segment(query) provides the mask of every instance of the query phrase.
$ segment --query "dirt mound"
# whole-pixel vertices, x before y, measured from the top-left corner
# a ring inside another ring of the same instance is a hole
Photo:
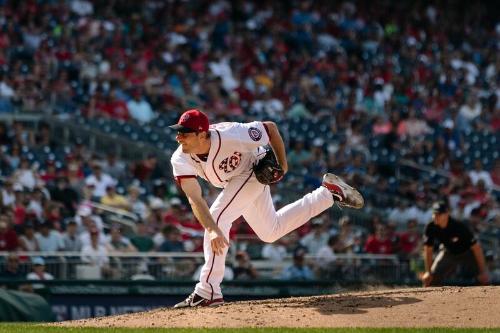
[[[454,287],[387,290],[338,294],[334,295],[226,303],[224,306],[213,308],[199,308],[176,310],[163,308],[147,312],[58,323],[57,326],[89,327],[489,327],[500,327],[500,286],[489,287]]]

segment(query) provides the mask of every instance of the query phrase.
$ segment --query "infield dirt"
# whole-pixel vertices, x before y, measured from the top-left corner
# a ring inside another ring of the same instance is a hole
[[[397,289],[370,291],[321,296],[227,303],[223,306],[212,308],[171,309],[163,308],[146,312],[57,323],[56,326],[89,327],[237,327],[448,327],[469,327],[500,328],[500,286],[486,286],[484,287],[456,287]]]

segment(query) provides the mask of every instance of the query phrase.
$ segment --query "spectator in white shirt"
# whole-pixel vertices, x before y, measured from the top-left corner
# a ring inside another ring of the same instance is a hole
[[[50,221],[46,221],[40,225],[40,232],[36,233],[35,237],[38,243],[40,251],[45,252],[52,252],[59,251],[63,248],[62,239],[60,233],[52,228],[52,224]]]
[[[339,259],[336,254],[343,252],[343,245],[340,241],[338,235],[332,235],[329,239],[327,244],[318,251],[316,258],[317,275],[325,278],[332,279],[336,279],[343,276],[346,268],[346,263],[344,259]],[[351,266],[353,264],[349,263],[347,266]],[[354,248],[351,249],[351,251],[355,252]]]
[[[84,227],[85,225],[85,229],[84,231],[80,233],[79,237],[82,244],[82,248],[86,246],[91,244],[91,235],[94,229],[98,231],[98,240],[99,244],[104,246],[108,243],[107,242],[106,236],[102,233],[102,229],[99,229],[94,221],[90,218],[85,218],[84,220],[85,222]]]
[[[322,223],[322,219],[314,219],[311,224],[312,228],[310,232],[305,236],[301,239],[300,244],[306,247],[309,254],[315,256],[319,249],[326,245],[329,237],[327,229],[326,224]]]
[[[90,231],[90,244],[86,245],[82,248],[81,254],[81,258],[82,262],[86,263],[93,266],[97,266],[101,268],[103,274],[104,274],[110,271],[109,265],[110,261],[108,254],[108,249],[103,245],[99,243],[99,231],[95,228]]]
[[[287,250],[285,246],[283,244],[283,240],[280,239],[273,243],[266,243],[262,249],[261,254],[262,257],[271,261],[279,262],[283,260],[284,260],[287,255]]]
[[[33,190],[37,184],[38,178],[38,174],[31,168],[30,161],[24,157],[22,157],[20,163],[19,169],[14,172],[13,176],[16,181],[23,186],[31,190]]]
[[[48,280],[52,280],[55,278],[50,273],[46,272],[45,271],[45,262],[43,258],[39,257],[35,257],[32,261],[33,267],[33,271],[27,274],[26,279],[29,280],[35,280],[39,281]],[[32,287],[34,289],[39,289],[44,288],[44,284],[33,284]]]
[[[481,160],[478,159],[474,161],[474,169],[470,171],[469,172],[469,176],[474,186],[475,184],[476,186],[479,180],[483,180],[486,188],[490,190],[493,186],[493,181],[491,177],[490,173],[484,170],[482,165]]]
[[[106,188],[109,186],[115,186],[116,182],[111,176],[107,174],[102,172],[102,168],[100,164],[94,162],[93,169],[93,173],[85,179],[85,184],[88,186],[94,186],[93,196],[99,199],[106,194]]]
[[[127,106],[130,116],[135,120],[141,123],[149,123],[156,117],[150,105],[147,101],[143,99],[140,91],[135,91],[133,94],[133,99],[127,102]]]
[[[467,97],[467,100],[465,104],[460,107],[459,112],[459,116],[463,119],[468,123],[472,122],[475,119],[481,115],[481,105],[477,97],[473,94],[472,94]]]
[[[72,252],[80,252],[82,248],[82,243],[80,238],[78,234],[77,233],[77,226],[78,228],[76,221],[72,220],[71,220],[67,223],[66,228],[66,230],[62,237],[63,246],[63,250],[65,251]]]
[[[117,155],[114,153],[108,153],[105,160],[102,165],[102,169],[104,173],[109,174],[112,178],[117,179],[121,179],[126,176],[127,171],[127,167],[124,161],[118,159]]]
[[[29,198],[29,203],[27,207],[26,206],[26,211],[31,214],[33,214],[40,220],[43,218],[44,194],[39,188],[35,189],[36,190],[25,197]]]
[[[141,191],[139,186],[133,185],[132,185],[128,188],[128,192],[127,199],[130,204],[132,212],[138,215],[142,220],[146,220],[147,216],[148,216],[149,212],[147,205],[140,199],[140,195]]]
[[[94,215],[91,207],[82,205],[78,209],[77,213],[74,219],[77,224],[78,228],[78,235],[89,230],[91,226],[95,226],[101,232],[103,231],[104,225],[101,217],[97,215]]]
[[[6,180],[5,180],[0,193],[1,199],[0,205],[4,207],[14,207],[16,200],[13,183],[12,180],[8,179]]]
[[[12,87],[13,85],[9,83],[10,79],[7,77],[9,76],[0,75],[0,98],[11,99],[16,96],[16,92],[15,91]]]
[[[416,201],[410,206],[406,209],[405,214],[407,217],[406,223],[409,220],[417,220],[420,225],[424,225],[432,219],[432,209],[429,208],[425,201],[423,197],[417,196]]]
[[[388,220],[395,222],[397,224],[402,225],[406,225],[406,223],[409,218],[407,211],[408,206],[405,202],[404,200],[398,199],[396,201],[396,206],[392,208],[389,209],[388,218]]]
[[[325,268],[333,263],[337,258],[335,252],[340,250],[338,241],[339,239],[337,235],[333,235],[328,239],[328,243],[321,248],[316,255],[317,259],[317,263],[319,267]]]
[[[92,3],[88,1],[82,0],[72,0],[70,3],[70,10],[80,16],[88,16],[92,15],[94,11]]]

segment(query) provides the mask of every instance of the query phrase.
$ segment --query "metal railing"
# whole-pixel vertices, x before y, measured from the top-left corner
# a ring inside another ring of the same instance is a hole
[[[135,234],[137,228],[136,223],[140,220],[137,215],[126,210],[116,208],[96,202],[90,202],[90,205],[95,209],[100,211],[106,215],[105,223],[107,228],[109,229],[109,222],[113,223],[117,223],[129,230],[126,230],[127,232],[130,231]]]
[[[55,279],[65,280],[76,279],[84,280],[89,279],[122,280],[139,279],[162,280],[195,280],[197,272],[204,261],[203,252],[187,252],[163,253],[157,252],[139,253],[111,253],[106,255],[107,261],[102,265],[93,264],[83,257],[81,252],[17,252],[20,262],[21,271],[26,274],[33,270],[33,258],[38,257],[44,258],[45,264],[45,271],[53,275]],[[314,256],[305,256],[306,264],[315,272],[318,279],[362,280],[364,278],[369,278],[397,280],[401,277],[400,264],[398,257],[394,255],[348,254],[340,254],[335,256],[335,260],[326,263],[325,258]],[[252,260],[251,264],[257,271],[260,279],[279,279],[284,269],[294,263],[291,255],[280,261],[260,260]],[[8,256],[9,252],[0,252],[0,272],[4,269],[6,264],[4,259]],[[232,267],[234,262],[231,256],[227,257],[227,266]]]

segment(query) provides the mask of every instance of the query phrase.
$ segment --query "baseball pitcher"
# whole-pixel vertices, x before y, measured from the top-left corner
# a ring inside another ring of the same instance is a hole
[[[242,215],[260,239],[266,242],[273,242],[302,225],[331,206],[336,201],[339,205],[358,209],[364,206],[364,200],[360,193],[333,174],[324,174],[322,186],[298,200],[276,211],[273,204],[269,185],[279,181],[287,171],[288,167],[283,140],[275,123],[254,121],[249,123],[228,122],[210,125],[206,114],[198,110],[190,110],[183,113],[177,124],[169,126],[177,132],[176,139],[179,144],[171,159],[175,179],[187,196],[194,214],[205,229],[204,242],[204,253],[205,263],[201,271],[200,279],[193,293],[173,307],[178,308],[201,306],[216,306],[224,303],[220,285],[224,276],[225,260],[229,244],[228,240],[231,224]],[[210,208],[205,200],[197,177],[202,178],[215,186],[223,189]]]

